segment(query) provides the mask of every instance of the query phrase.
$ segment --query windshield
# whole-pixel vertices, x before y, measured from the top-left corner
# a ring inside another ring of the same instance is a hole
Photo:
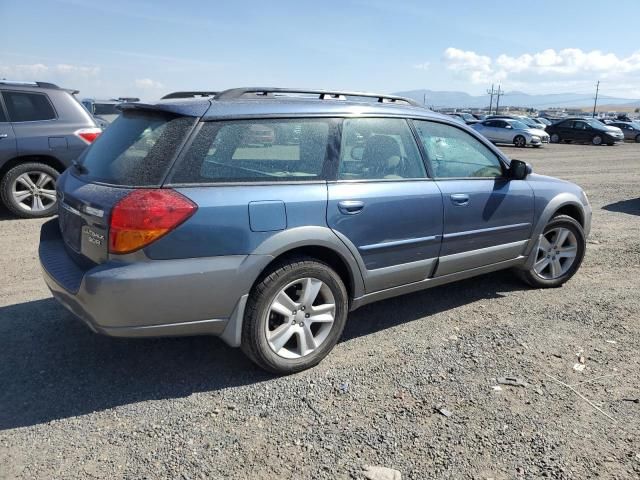
[[[77,162],[82,166],[73,173],[88,179],[117,185],[138,186],[156,186],[160,184],[168,169],[175,153],[188,133],[195,120],[194,118],[177,116],[169,114],[137,111],[124,111],[83,154]]]
[[[606,125],[605,124],[595,119],[586,119],[585,121],[591,126],[595,128],[601,128]]]

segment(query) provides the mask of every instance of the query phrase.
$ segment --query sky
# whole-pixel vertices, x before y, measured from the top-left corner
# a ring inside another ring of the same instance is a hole
[[[640,44],[637,0],[620,0],[605,4],[581,0],[492,1],[488,0],[427,1],[379,0],[270,1],[120,0],[0,0],[0,79],[50,81],[82,91],[79,96],[103,98],[129,96],[152,99],[177,90],[215,90],[243,86],[277,86],[373,91],[387,93],[417,89],[462,91],[478,96],[498,81],[507,92],[592,94],[599,79],[601,94],[629,98],[640,98]]]

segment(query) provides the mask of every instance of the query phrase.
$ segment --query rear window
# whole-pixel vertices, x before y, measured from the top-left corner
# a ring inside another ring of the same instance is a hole
[[[323,168],[328,146],[331,121],[326,119],[284,119],[280,120],[261,120],[214,122],[207,122],[202,127],[183,161],[177,166],[170,180],[173,183],[199,183],[315,180],[324,178]]]
[[[124,111],[86,151],[78,161],[84,168],[74,170],[75,174],[88,179],[116,185],[135,186],[156,186],[160,185],[173,159],[196,120],[195,118],[162,113],[137,111]]]
[[[117,104],[99,103],[94,103],[93,108],[93,113],[96,115],[119,115],[121,111],[117,109]]]
[[[8,113],[11,122],[19,122],[49,120],[56,118],[54,110],[47,96],[43,94],[20,92],[13,92],[5,91],[3,94]]]

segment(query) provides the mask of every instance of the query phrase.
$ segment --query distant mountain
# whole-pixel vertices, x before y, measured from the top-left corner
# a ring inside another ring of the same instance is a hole
[[[532,107],[538,109],[554,107],[587,107],[593,104],[593,95],[567,93],[532,95],[516,91],[511,91],[500,97],[500,106],[511,106]],[[483,108],[489,106],[489,95],[473,96],[464,92],[450,91],[414,90],[410,91],[398,92],[396,94],[414,99],[422,104],[425,97],[427,105],[437,108],[448,107],[465,108]],[[598,99],[598,104],[633,106],[640,106],[640,99],[621,98],[601,95]],[[494,105],[496,100],[494,96]]]

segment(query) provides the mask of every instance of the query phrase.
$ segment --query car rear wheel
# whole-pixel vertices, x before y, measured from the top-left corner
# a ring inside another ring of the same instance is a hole
[[[635,142],[638,143],[640,143],[640,134],[638,134],[635,138]]]
[[[551,288],[561,286],[573,276],[579,268],[584,257],[586,242],[582,226],[572,217],[565,215],[557,215],[545,227],[531,255],[534,255],[532,264],[526,269],[517,270],[522,279],[531,286],[539,288]]]
[[[248,300],[243,324],[241,348],[248,357],[264,370],[279,374],[289,374],[301,371],[317,365],[333,348],[342,334],[348,313],[348,294],[340,277],[329,265],[308,257],[296,257],[274,267],[253,288]]]
[[[514,138],[514,144],[516,147],[523,148],[526,146],[526,140],[524,136],[519,135]]]
[[[602,137],[599,135],[595,135],[592,139],[592,144],[595,145],[601,145],[603,140],[602,141]]]
[[[24,218],[37,218],[46,217],[54,214],[57,206],[55,183],[59,175],[58,171],[48,165],[35,162],[31,162],[15,166],[6,173],[0,184],[0,195],[3,202],[10,212],[17,216]]]
[[[556,133],[555,133],[550,136],[550,142],[553,143],[559,143],[561,139],[560,140],[560,136]]]

